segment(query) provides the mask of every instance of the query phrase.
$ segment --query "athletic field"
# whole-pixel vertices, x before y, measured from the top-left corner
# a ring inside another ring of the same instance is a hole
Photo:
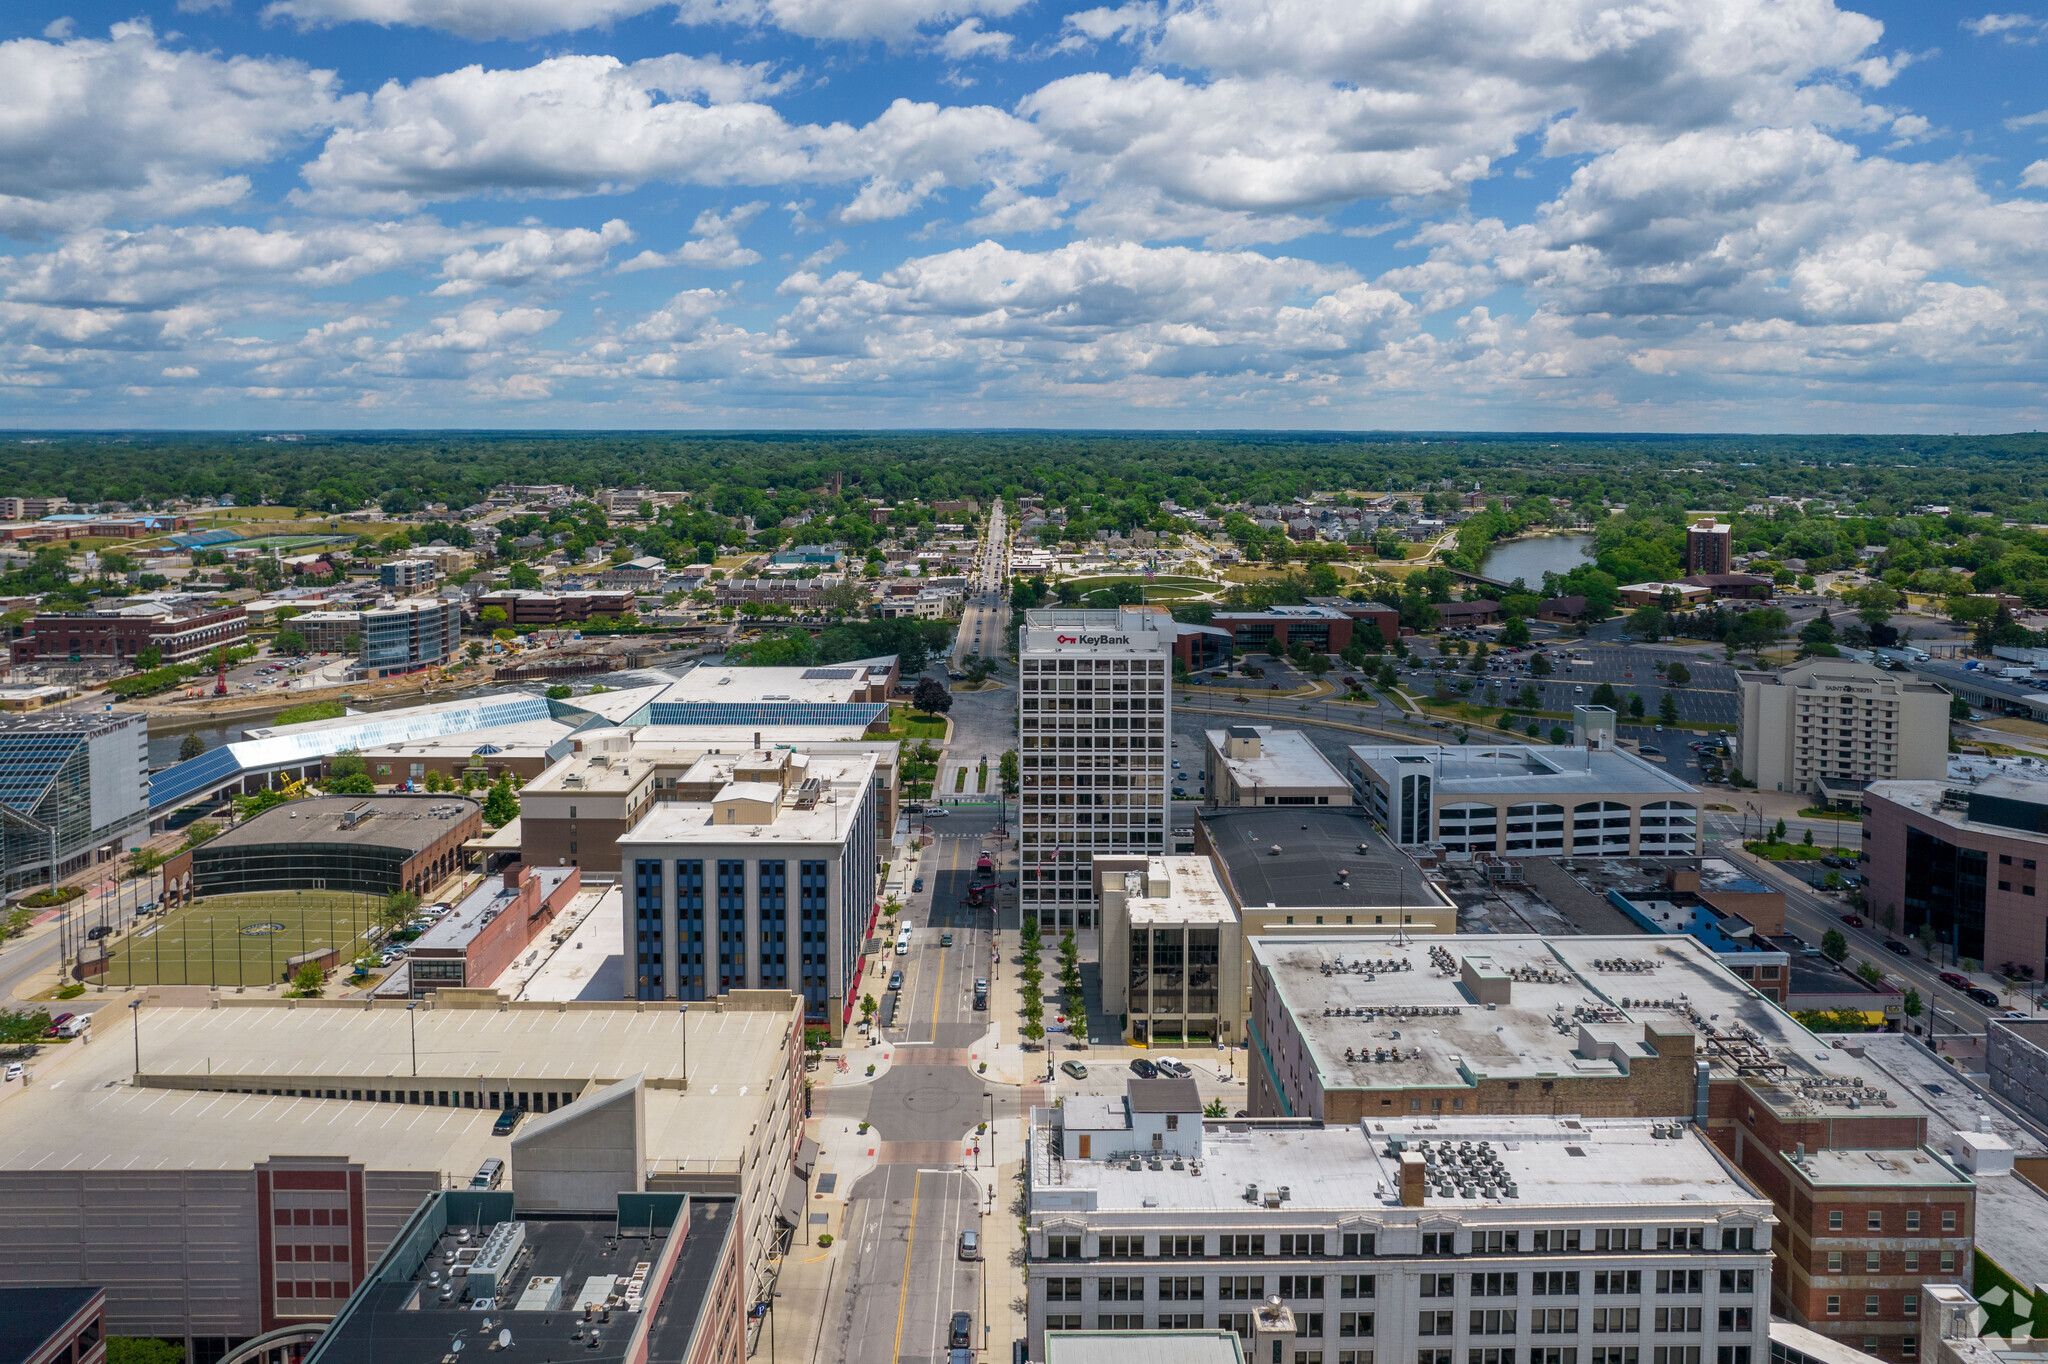
[[[284,892],[205,897],[146,925],[113,945],[113,959],[104,981],[111,986],[175,984],[262,986],[281,982],[290,957],[339,945],[344,969],[359,949],[381,897],[329,891]]]

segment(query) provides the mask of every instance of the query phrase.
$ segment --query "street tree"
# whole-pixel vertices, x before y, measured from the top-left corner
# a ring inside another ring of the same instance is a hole
[[[911,702],[913,708],[932,716],[943,715],[950,711],[953,701],[952,693],[938,679],[927,676],[920,679],[916,685]]]

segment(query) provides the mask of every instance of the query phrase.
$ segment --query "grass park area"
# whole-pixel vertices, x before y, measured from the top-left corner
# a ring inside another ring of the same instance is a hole
[[[1745,849],[1762,858],[1781,861],[1789,860],[1800,861],[1817,860],[1828,855],[1838,855],[1839,851],[1829,846],[1811,846],[1774,841],[1765,842],[1752,840],[1744,843]]]
[[[1162,604],[1175,601],[1188,601],[1202,599],[1219,590],[1222,585],[1202,578],[1180,575],[1164,575],[1148,580],[1136,575],[1101,575],[1060,580],[1062,587],[1073,587],[1084,595],[1109,589],[1120,584],[1135,584],[1142,587],[1145,602]]]
[[[913,741],[927,739],[937,743],[946,738],[947,722],[942,716],[931,716],[902,705],[894,705],[891,710],[888,738]]]
[[[149,924],[114,945],[113,958],[103,982],[111,986],[174,984],[260,986],[281,983],[289,957],[338,945],[345,969],[371,925],[382,896],[329,891],[287,891],[202,898]]]

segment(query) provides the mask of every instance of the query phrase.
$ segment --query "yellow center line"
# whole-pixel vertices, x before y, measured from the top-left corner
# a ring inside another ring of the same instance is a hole
[[[901,1359],[901,1343],[907,1306],[907,1296],[911,1280],[910,1276],[921,1172],[914,1175],[913,1188],[906,1239],[906,1248],[894,1341],[890,1357],[893,1361]]]

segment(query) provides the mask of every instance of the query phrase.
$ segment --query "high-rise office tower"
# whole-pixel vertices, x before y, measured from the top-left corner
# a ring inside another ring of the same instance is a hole
[[[1166,847],[1170,760],[1173,618],[1159,608],[1123,607],[1112,609],[1041,609],[1027,612],[1019,643],[1020,889],[1023,913],[1037,915],[1042,928],[1091,927],[1095,924],[1092,866],[1096,857],[1164,854]]]

